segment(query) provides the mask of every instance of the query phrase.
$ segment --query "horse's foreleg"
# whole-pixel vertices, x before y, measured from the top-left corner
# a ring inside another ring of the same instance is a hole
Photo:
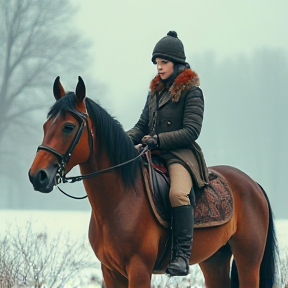
[[[150,288],[151,282],[152,268],[150,272],[148,268],[146,267],[150,265],[148,265],[139,257],[133,257],[130,262],[127,266],[127,272],[129,280],[129,283],[128,288],[136,288],[134,287],[141,288]]]
[[[229,288],[230,284],[229,274],[230,270],[230,261],[232,254],[231,250],[229,246],[230,245],[226,245],[221,248],[213,255],[209,258],[203,262],[199,264],[204,276],[205,280],[205,287],[210,288]]]
[[[102,270],[104,280],[104,284],[105,284],[104,288],[128,288],[128,280],[124,276],[117,272],[109,269],[102,264],[101,268]]]

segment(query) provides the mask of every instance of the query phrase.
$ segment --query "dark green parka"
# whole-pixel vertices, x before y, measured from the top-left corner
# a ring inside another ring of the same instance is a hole
[[[202,187],[208,183],[208,174],[206,164],[200,147],[195,141],[198,137],[200,133],[202,125],[204,109],[204,101],[202,92],[199,87],[199,78],[197,74],[190,69],[184,69],[175,79],[172,85],[168,88],[162,83],[158,74],[151,82],[149,94],[146,103],[139,120],[134,127],[126,132],[135,145],[141,143],[141,139],[146,135],[157,135],[159,143],[160,155],[170,163],[176,162],[181,163],[188,169],[195,183],[198,187]]]

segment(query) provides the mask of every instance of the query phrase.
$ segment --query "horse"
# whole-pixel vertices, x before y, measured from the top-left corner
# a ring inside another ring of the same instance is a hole
[[[134,288],[148,288],[151,284],[151,279],[156,260],[163,252],[171,231],[158,223],[152,212],[144,187],[141,169],[141,158],[119,122],[98,104],[86,96],[86,89],[83,79],[79,76],[75,92],[65,92],[58,75],[54,82],[53,91],[56,101],[48,113],[47,120],[44,124],[44,137],[29,171],[29,178],[35,190],[45,193],[51,192],[53,188],[74,166],[79,165],[81,174],[76,180],[82,180],[92,209],[88,235],[89,241],[96,256],[100,261],[105,287]],[[194,229],[193,247],[189,265],[199,264],[205,279],[205,287],[221,288],[230,286],[244,288],[272,287],[274,280],[277,244],[271,207],[265,191],[245,173],[231,166],[214,166],[209,167],[224,177],[231,188],[233,197],[233,216],[228,222],[220,226]],[[234,281],[230,280],[231,259],[234,259],[232,274]],[[164,267],[170,262],[167,257]]]

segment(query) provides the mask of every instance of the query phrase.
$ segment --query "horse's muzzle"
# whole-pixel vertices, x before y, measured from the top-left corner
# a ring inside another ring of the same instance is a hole
[[[34,188],[34,190],[45,193],[48,193],[52,191],[54,186],[55,181],[55,177],[57,170],[58,169],[54,167],[49,169],[49,167],[46,169],[41,169],[36,172],[37,173],[32,174],[30,170],[28,174],[29,175],[29,179],[32,184]]]

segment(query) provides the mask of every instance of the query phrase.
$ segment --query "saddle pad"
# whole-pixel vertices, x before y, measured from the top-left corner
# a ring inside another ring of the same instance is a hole
[[[194,215],[195,216],[194,225],[195,228],[202,228],[222,225],[228,222],[231,218],[233,214],[233,198],[231,189],[228,184],[226,179],[219,173],[210,169],[209,172],[209,185],[203,188],[196,191],[196,205]]]
[[[194,212],[195,219],[194,220],[194,228],[203,228],[222,225],[228,222],[231,218],[233,214],[233,197],[229,186],[225,178],[220,174],[213,170],[209,169],[209,185],[195,191],[196,200],[196,204]],[[166,220],[169,219],[170,211],[166,211],[167,215],[162,214],[165,207],[161,207],[162,203],[156,202],[155,204],[155,199],[157,199],[153,193],[149,176],[149,173],[147,168],[143,166],[142,170],[143,172],[143,178],[147,194],[151,207],[158,222],[163,226],[170,229],[170,223]],[[168,192],[166,197],[169,197]]]

